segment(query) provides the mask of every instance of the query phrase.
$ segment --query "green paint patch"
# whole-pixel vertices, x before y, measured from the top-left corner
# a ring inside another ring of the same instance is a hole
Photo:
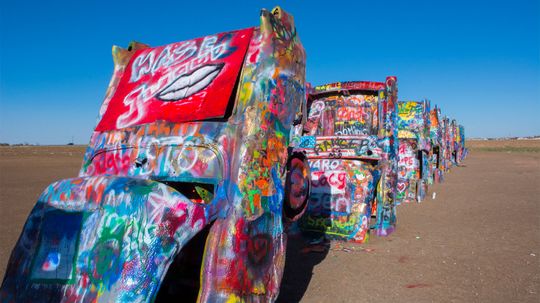
[[[154,189],[156,185],[157,184],[136,184],[136,186],[130,186],[128,190],[131,191],[132,194],[136,195],[145,196],[151,193]]]
[[[92,283],[100,288],[99,286],[104,286],[108,288],[116,282],[120,276],[123,262],[121,259],[121,255],[123,246],[123,240],[126,229],[126,219],[113,215],[103,218],[104,223],[99,232],[100,234],[89,256],[90,279]]]
[[[195,186],[195,189],[197,193],[205,203],[210,203],[212,200],[214,196],[212,192],[200,186]]]
[[[275,129],[275,133],[276,137],[280,139],[284,138],[284,137],[288,139],[289,133],[283,124],[277,119],[276,118],[274,123]]]

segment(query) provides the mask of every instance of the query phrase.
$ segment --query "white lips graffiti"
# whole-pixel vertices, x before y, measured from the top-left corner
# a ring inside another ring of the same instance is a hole
[[[210,84],[214,80],[224,67],[224,63],[218,64],[206,65],[199,68],[189,74],[180,76],[156,95],[157,98],[163,101],[177,101],[188,97],[202,90]]]

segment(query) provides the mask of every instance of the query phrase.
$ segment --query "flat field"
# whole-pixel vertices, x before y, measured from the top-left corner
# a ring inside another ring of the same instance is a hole
[[[427,200],[418,204],[406,204],[398,206],[398,227],[395,233],[385,238],[372,237],[369,243],[361,245],[333,242],[330,247],[308,246],[301,238],[290,238],[285,271],[279,302],[540,302],[540,151],[540,141],[468,141],[469,155],[461,166],[452,168],[446,175],[444,183],[431,186]],[[0,147],[0,258],[0,278],[4,273],[10,253],[17,240],[27,216],[45,185],[59,179],[76,176],[81,164],[84,147],[74,146],[53,147]]]
[[[466,144],[469,149],[473,151],[481,151],[504,152],[540,152],[540,139],[538,140],[477,140],[467,141]]]

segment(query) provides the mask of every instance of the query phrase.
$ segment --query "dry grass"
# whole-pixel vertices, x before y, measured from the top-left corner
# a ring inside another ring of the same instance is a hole
[[[71,156],[73,155],[80,156],[82,162],[82,156],[86,149],[86,145],[63,146],[59,145],[55,146],[51,145],[52,146],[0,146],[0,158],[4,159],[8,159],[10,157],[29,157],[49,157],[53,155],[59,156],[63,155],[67,155]]]
[[[535,153],[540,152],[540,140],[468,140],[466,142],[466,146],[469,150],[474,151],[506,152],[533,152]]]

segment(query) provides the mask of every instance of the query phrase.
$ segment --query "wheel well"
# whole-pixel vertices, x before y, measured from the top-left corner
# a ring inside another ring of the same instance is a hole
[[[173,302],[196,302],[201,284],[201,272],[203,264],[204,254],[207,238],[213,224],[209,224],[192,238],[189,242],[185,244],[175,257],[168,269],[158,291],[154,302],[158,303]]]
[[[284,199],[283,204],[283,217],[289,220],[293,221],[303,213],[307,207],[308,202],[311,188],[311,176],[309,170],[309,166],[307,162],[307,156],[302,152],[292,152],[287,162],[286,174],[285,187]],[[304,163],[308,170],[308,193],[306,194],[306,198],[301,207],[295,209],[291,207],[289,199],[290,187],[290,174],[292,162],[295,159],[299,159]]]

